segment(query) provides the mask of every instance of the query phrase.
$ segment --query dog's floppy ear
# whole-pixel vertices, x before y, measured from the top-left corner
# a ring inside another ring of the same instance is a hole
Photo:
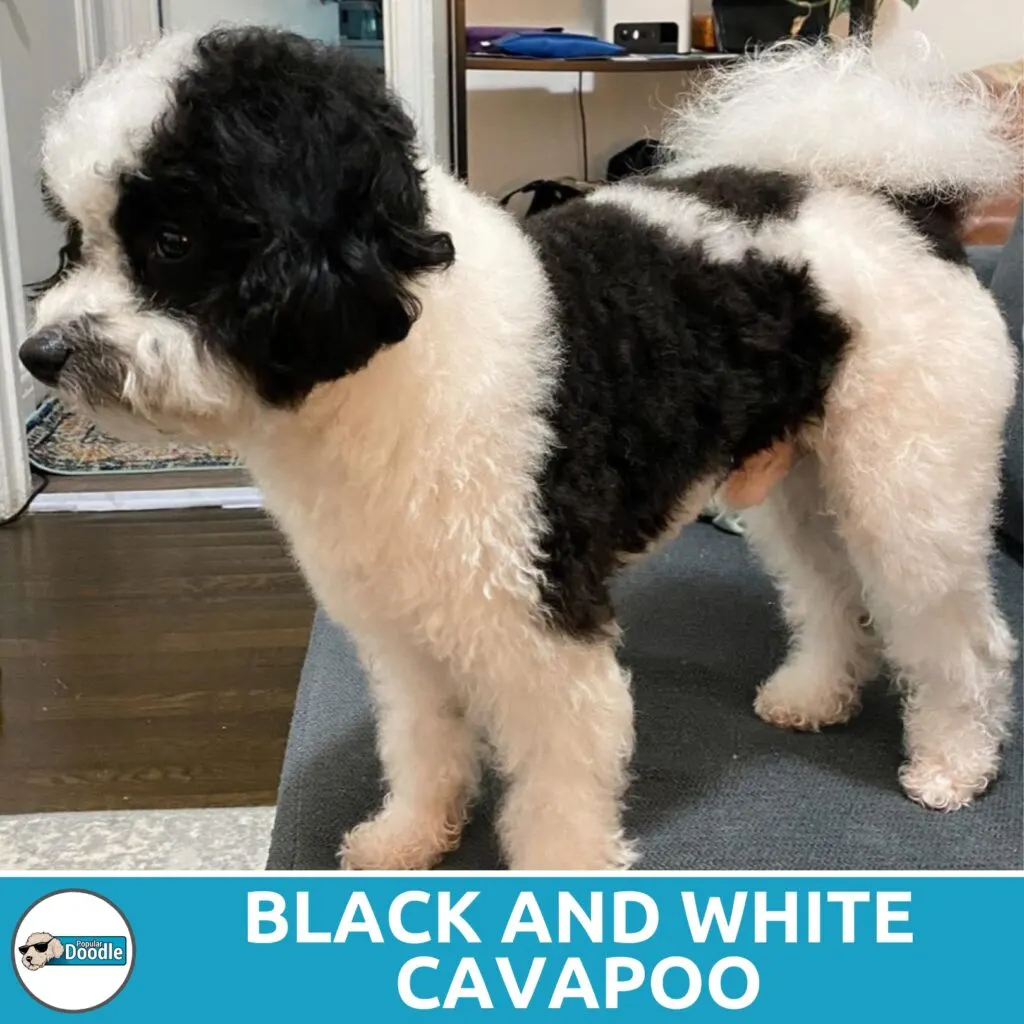
[[[54,936],[50,941],[48,950],[51,955],[51,959],[56,959],[62,957],[64,953],[64,946],[60,939]]]
[[[362,368],[381,348],[404,340],[422,310],[412,288],[417,275],[450,265],[455,255],[450,236],[427,226],[427,209],[419,172],[411,162],[395,157],[376,167],[370,182],[351,182],[336,194],[330,223],[319,226],[312,239],[297,231],[276,239],[243,277],[241,300],[245,310],[238,357],[249,368],[263,397],[273,403],[286,403],[300,398],[318,383],[333,380]]]

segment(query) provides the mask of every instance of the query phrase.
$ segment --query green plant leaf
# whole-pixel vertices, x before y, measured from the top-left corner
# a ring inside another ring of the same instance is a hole
[[[921,0],[903,0],[903,1],[911,10],[915,10]]]

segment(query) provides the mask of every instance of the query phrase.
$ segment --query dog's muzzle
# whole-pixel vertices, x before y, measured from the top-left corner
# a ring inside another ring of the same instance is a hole
[[[85,315],[72,320],[54,323],[39,329],[21,345],[19,353],[22,364],[38,380],[49,387],[59,387],[63,392],[73,394],[91,405],[112,405],[120,401],[127,371],[123,355],[106,337],[107,321],[97,316]]]

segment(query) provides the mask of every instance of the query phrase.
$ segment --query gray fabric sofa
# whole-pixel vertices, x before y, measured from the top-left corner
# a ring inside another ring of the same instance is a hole
[[[975,806],[950,816],[922,809],[903,796],[897,783],[901,736],[898,701],[882,679],[868,689],[863,712],[851,724],[816,735],[787,733],[760,722],[750,709],[754,688],[783,658],[786,640],[773,588],[741,539],[697,523],[665,552],[622,577],[616,601],[627,633],[623,657],[633,670],[638,744],[626,823],[642,848],[641,867],[656,869],[1020,869],[1024,864],[1024,755],[1019,717],[1006,753],[1004,774]],[[358,662],[349,640],[321,614],[316,619],[301,682],[283,769],[269,867],[273,869],[333,868],[340,835],[375,809],[381,797],[372,712]],[[1021,388],[1009,429],[1001,546],[993,561],[1002,606],[1019,637],[1022,617],[1021,520]],[[974,267],[996,295],[1019,346],[1021,342],[1021,220],[1005,250],[971,252]],[[461,845],[442,867],[484,869],[499,866],[492,828],[496,784],[492,779]],[[1017,709],[1021,707],[1020,663],[1014,668]]]

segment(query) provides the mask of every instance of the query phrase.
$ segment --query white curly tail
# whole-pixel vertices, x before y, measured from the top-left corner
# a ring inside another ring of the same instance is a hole
[[[927,43],[918,37],[893,60],[859,43],[780,44],[712,76],[707,86],[678,112],[665,137],[674,168],[686,172],[723,164],[798,173],[826,183],[932,198],[941,203],[956,203],[998,191],[1014,179],[1021,167],[1021,150],[1007,135],[1006,101],[995,100],[975,77],[935,77]]]

